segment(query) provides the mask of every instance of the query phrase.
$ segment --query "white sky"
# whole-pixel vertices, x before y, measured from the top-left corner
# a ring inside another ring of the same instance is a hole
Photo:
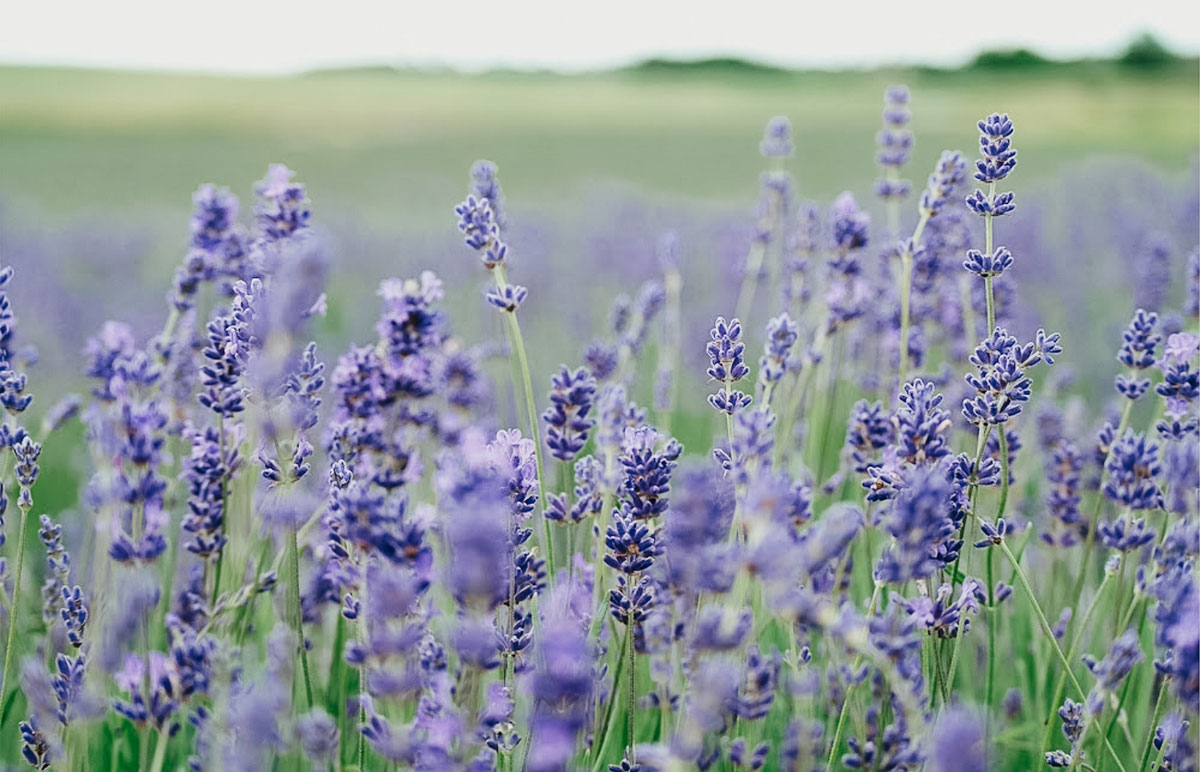
[[[579,70],[623,64],[648,56],[687,57],[733,55],[798,66],[855,66],[912,62],[958,65],[985,48],[1024,46],[1060,57],[1114,53],[1140,31],[1150,31],[1178,52],[1200,52],[1200,4],[1181,0],[998,0],[889,0],[694,0],[685,3],[654,0],[322,0],[6,0],[0,20],[0,62],[267,73],[352,64],[447,65],[470,70],[501,66]]]

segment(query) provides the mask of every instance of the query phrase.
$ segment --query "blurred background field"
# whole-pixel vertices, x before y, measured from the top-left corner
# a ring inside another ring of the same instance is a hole
[[[447,279],[456,325],[469,340],[486,333],[476,267],[458,239],[451,208],[464,196],[471,162],[485,157],[498,163],[514,224],[514,273],[532,290],[531,314],[554,315],[559,325],[537,324],[536,372],[577,356],[616,292],[635,292],[640,281],[658,273],[654,246],[666,230],[679,233],[685,269],[685,306],[700,319],[724,310],[751,233],[763,161],[757,150],[764,122],[775,114],[792,119],[797,151],[790,164],[799,198],[825,206],[846,187],[871,208],[875,141],[883,90],[891,82],[910,86],[916,148],[906,173],[919,186],[943,148],[975,153],[976,119],[995,110],[1010,112],[1018,128],[1018,198],[1026,202],[1014,220],[1043,252],[1061,243],[1061,254],[1018,254],[1018,267],[1042,271],[1026,296],[1071,338],[1072,327],[1089,325],[1084,305],[1101,313],[1118,300],[1110,334],[1123,325],[1135,255],[1152,233],[1167,239],[1177,271],[1195,240],[1196,162],[1200,132],[1200,79],[1195,59],[1121,59],[1052,64],[1018,53],[982,55],[968,68],[797,73],[738,60],[650,61],[624,69],[576,75],[495,71],[477,75],[385,68],[317,71],[293,76],[229,76],[0,66],[0,254],[23,275],[13,292],[25,340],[39,345],[50,382],[35,384],[44,401],[74,386],[73,360],[87,338],[106,317],[124,317],[147,336],[162,323],[165,290],[185,251],[191,194],[203,181],[229,187],[243,199],[243,217],[250,215],[251,187],[271,162],[287,163],[308,186],[315,220],[332,262],[330,314],[322,330],[333,351],[368,333],[376,302],[364,300],[380,279],[432,268]],[[1082,336],[1081,362],[1110,346],[1112,334]]]

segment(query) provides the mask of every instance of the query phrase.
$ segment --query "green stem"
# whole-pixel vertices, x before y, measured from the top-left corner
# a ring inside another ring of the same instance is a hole
[[[1166,676],[1161,679],[1156,699],[1152,718],[1146,729],[1146,737],[1143,747],[1140,764],[1138,770],[1146,770],[1152,747],[1156,729],[1161,719],[1165,706],[1164,697],[1170,677]]]
[[[1108,585],[1111,575],[1106,571],[1104,577],[1093,598],[1085,612],[1077,629],[1071,639],[1066,658],[1069,662],[1075,660],[1078,648],[1086,631],[1088,623],[1099,604],[1099,601]],[[1043,751],[1049,751],[1053,736],[1054,718],[1057,714],[1057,709],[1062,700],[1066,682],[1066,670],[1060,674],[1045,723],[1046,729],[1042,744]]]
[[[857,684],[852,683],[848,686],[840,708],[826,766],[827,769],[834,769],[834,763],[844,727],[849,704]],[[882,583],[876,582],[869,607],[868,614],[872,613],[878,601],[882,587]],[[860,654],[856,658],[851,670],[856,671],[861,665],[864,657]]]
[[[539,496],[543,505],[543,524],[548,574],[552,583],[555,575],[555,565],[550,522],[544,517],[544,508],[546,496],[546,479],[543,471],[542,446],[530,371],[526,350],[518,321],[515,312],[506,312],[512,344],[517,357],[521,373],[530,429],[530,436],[534,443],[536,467],[539,486]]]
[[[299,653],[302,669],[305,693],[308,709],[312,710],[314,704],[310,673],[303,629],[303,617],[301,605],[298,538],[296,529],[289,530],[288,542],[289,584],[287,602],[290,621],[298,639]]]
[[[12,599],[10,606],[9,619],[3,673],[0,677],[0,707],[6,704],[8,681],[12,666],[19,608],[19,600],[21,587],[26,543],[27,509],[21,506],[20,511],[16,569]]]
[[[901,389],[906,381],[908,358],[908,344],[910,329],[911,282],[913,265],[913,252],[920,248],[920,241],[924,230],[929,220],[930,214],[922,208],[919,219],[912,236],[909,247],[902,249],[901,254],[902,277],[901,282],[901,316],[899,366],[899,382],[897,388]],[[889,214],[893,222],[892,232],[896,233],[898,229],[898,204],[892,200],[889,204]]]
[[[1071,608],[1077,608],[1087,576],[1094,545],[1099,516],[1105,497],[1103,493],[1104,471],[1111,449],[1111,445],[1105,454],[1104,461],[1100,464],[1101,472],[1101,478],[1098,486],[1093,510],[1088,521],[1088,530],[1085,538],[1084,551],[1071,596],[1072,600]],[[1114,443],[1119,439],[1128,425],[1132,408],[1133,400],[1127,400],[1113,438]]]
[[[151,767],[151,772],[162,772],[166,756],[166,751],[169,739],[167,733],[160,731],[158,733],[153,761]]]
[[[1069,679],[1081,698],[1086,698],[1086,693],[1070,668],[1070,664],[1058,643],[1051,627],[1035,595],[1024,571],[1005,541],[1001,541],[998,546],[1003,552],[1015,571],[1018,581],[1021,585],[1031,606],[1034,610],[1042,630],[1066,672]],[[1121,772],[1128,772],[1108,740],[1104,737],[1104,743],[1106,748]]]
[[[913,260],[911,249],[902,249],[901,258],[901,317],[899,355],[898,389],[902,389],[906,382],[908,361],[908,345],[910,329],[910,301]]]

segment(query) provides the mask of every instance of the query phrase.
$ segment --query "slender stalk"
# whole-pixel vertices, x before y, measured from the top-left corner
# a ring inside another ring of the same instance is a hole
[[[913,264],[913,252],[919,248],[922,235],[931,215],[923,209],[909,245],[901,250],[901,314],[898,389],[902,388],[906,381],[908,361],[908,344],[910,329],[911,284]],[[890,211],[897,209],[898,203],[889,201],[889,213],[892,220],[892,230],[894,234],[898,229],[898,211]]]
[[[1108,585],[1111,576],[1107,571],[1096,593],[1085,612],[1079,626],[1072,637],[1066,658],[1069,662],[1074,661],[1087,626],[1093,614],[1099,605],[1099,601]],[[1049,751],[1053,736],[1054,718],[1057,714],[1057,708],[1063,699],[1067,675],[1065,669],[1060,675],[1045,723],[1046,729],[1043,739],[1042,746],[1043,751]]]
[[[156,745],[153,760],[151,767],[151,772],[162,772],[164,765],[169,738],[168,734],[162,731],[158,731]]]
[[[1146,728],[1146,736],[1138,770],[1146,770],[1152,748],[1156,729],[1162,716],[1165,706],[1164,698],[1170,678],[1169,674],[1161,678],[1151,721]]]
[[[1082,595],[1083,587],[1086,581],[1092,553],[1094,547],[1099,515],[1105,498],[1103,491],[1104,471],[1111,449],[1111,444],[1109,450],[1105,453],[1104,460],[1100,465],[1101,469],[1101,478],[1098,487],[1094,507],[1089,519],[1083,554],[1071,596],[1072,600],[1071,608],[1076,608]],[[1131,413],[1133,401],[1127,399],[1118,426],[1114,434],[1113,442],[1119,439],[1128,425]]]
[[[632,764],[636,764],[635,723],[636,707],[636,647],[634,643],[632,633],[630,633],[627,649],[628,655],[628,664],[626,700],[626,726],[629,749],[629,759]]]
[[[0,706],[6,705],[6,700],[9,676],[12,668],[21,587],[22,581],[24,557],[26,548],[27,507],[19,507],[20,512],[17,551],[16,571],[13,590],[12,601],[9,607],[9,620],[4,661],[3,673],[0,677]]]
[[[849,703],[854,692],[856,684],[852,683],[847,688],[838,716],[826,766],[827,769],[834,769],[834,762],[844,727]],[[882,583],[876,581],[870,604],[868,614],[872,613],[878,601],[882,587]],[[861,665],[863,657],[860,653],[856,658],[851,670],[857,670]]]
[[[288,545],[289,582],[287,599],[289,620],[298,638],[299,654],[302,667],[304,689],[308,708],[312,709],[314,704],[310,673],[303,628],[303,615],[301,606],[299,556],[297,529],[291,528],[288,535]]]
[[[1021,585],[1031,606],[1034,610],[1042,630],[1066,672],[1069,679],[1081,698],[1086,698],[1086,694],[1077,678],[1070,669],[1070,664],[1054,636],[1053,631],[1035,595],[1024,571],[1005,541],[1001,541],[998,546],[1003,552],[1015,570],[1018,581]],[[1121,772],[1128,772],[1108,740],[1104,737],[1104,743],[1106,748]]]
[[[534,443],[536,467],[539,484],[539,495],[543,504],[543,525],[549,578],[552,582],[555,574],[555,564],[551,530],[549,521],[544,517],[545,489],[546,478],[544,474],[542,446],[529,364],[518,320],[515,313],[506,313],[510,334],[521,372],[530,429],[530,436]]]

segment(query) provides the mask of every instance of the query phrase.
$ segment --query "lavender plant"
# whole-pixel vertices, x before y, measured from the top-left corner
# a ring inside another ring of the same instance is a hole
[[[515,254],[527,254],[492,163],[475,164],[457,227],[487,273],[483,307],[500,314],[503,340],[468,341],[455,330],[457,295],[432,272],[379,282],[377,325],[335,358],[325,341],[327,249],[305,188],[285,166],[270,166],[246,219],[233,192],[206,184],[196,192],[186,249],[155,336],[109,321],[88,341],[81,368],[91,394],[48,409],[36,433],[26,429],[38,372],[20,351],[8,269],[0,272],[0,595],[5,634],[0,704],[0,763],[59,769],[566,770],[868,770],[1191,769],[1200,723],[1200,451],[1200,346],[1195,253],[1187,264],[1188,291],[1177,298],[1159,274],[1172,268],[1170,249],[1155,247],[1135,314],[1118,345],[1114,404],[1092,408],[1063,385],[1081,331],[1062,337],[1026,323],[1010,279],[1026,256],[1016,223],[998,246],[994,220],[1014,211],[1013,193],[996,190],[1016,166],[1013,120],[999,113],[980,121],[979,190],[962,197],[967,164],[958,152],[943,152],[919,199],[910,234],[901,207],[910,190],[900,174],[912,151],[907,88],[890,87],[878,143],[883,231],[849,191],[827,206],[800,201],[784,166],[794,142],[787,119],[772,119],[762,143],[764,197],[730,309],[696,308],[686,237],[670,237],[577,360],[535,370],[550,355],[523,334],[557,322],[538,306],[553,288],[535,265],[522,286],[508,282]],[[86,480],[79,513],[35,510],[62,472],[76,416],[84,425]],[[539,411],[534,382],[550,387]]]

